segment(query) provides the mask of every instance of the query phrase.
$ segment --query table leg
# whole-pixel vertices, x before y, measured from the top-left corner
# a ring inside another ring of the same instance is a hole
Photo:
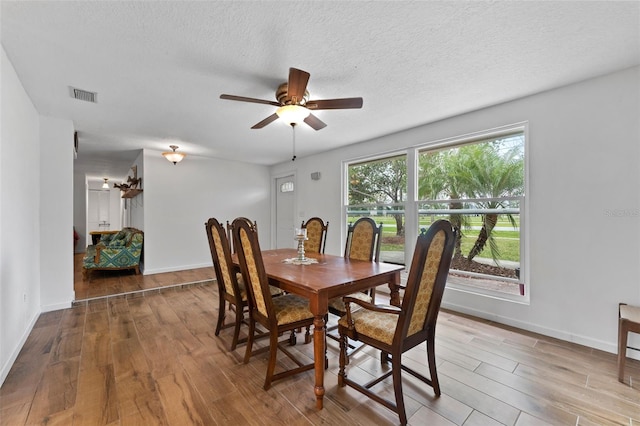
[[[324,384],[325,354],[325,326],[324,315],[316,315],[314,321],[314,352],[315,386],[314,390],[316,397],[316,406],[319,410],[323,408],[323,398],[325,393]]]

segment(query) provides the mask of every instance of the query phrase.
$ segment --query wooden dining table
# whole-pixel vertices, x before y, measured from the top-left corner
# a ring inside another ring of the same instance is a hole
[[[326,330],[325,317],[328,311],[328,301],[333,298],[343,296],[377,286],[387,284],[390,290],[391,304],[399,306],[400,272],[404,269],[403,265],[354,260],[343,257],[323,254],[307,254],[307,258],[317,259],[317,263],[302,265],[285,262],[286,259],[296,258],[298,253],[296,249],[277,249],[261,251],[266,273],[272,285],[277,286],[286,291],[309,299],[309,307],[314,316],[314,329],[313,333],[314,351],[315,386],[316,408],[323,409],[325,358],[325,334]],[[233,262],[237,262],[236,255]]]

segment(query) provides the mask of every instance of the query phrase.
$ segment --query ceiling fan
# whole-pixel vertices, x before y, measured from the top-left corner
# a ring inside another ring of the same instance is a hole
[[[326,127],[325,123],[310,112],[314,110],[347,109],[357,109],[362,107],[363,101],[362,97],[318,100],[309,100],[309,93],[306,89],[310,74],[300,69],[290,68],[288,82],[282,83],[275,92],[277,101],[272,101],[246,97],[224,94],[220,95],[221,99],[264,104],[278,107],[275,113],[251,127],[253,129],[260,129],[280,118],[292,127],[303,121],[315,130],[319,130]]]

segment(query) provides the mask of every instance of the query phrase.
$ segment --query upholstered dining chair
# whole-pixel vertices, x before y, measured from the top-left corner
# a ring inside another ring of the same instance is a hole
[[[441,393],[436,370],[434,347],[436,323],[452,257],[455,241],[455,235],[450,222],[442,219],[432,224],[426,232],[418,237],[401,307],[376,305],[354,298],[345,297],[346,315],[339,320],[340,348],[338,383],[340,387],[350,386],[397,413],[401,424],[405,425],[407,421],[402,389],[401,370],[405,371],[432,387],[438,397]],[[346,373],[348,339],[358,340],[381,351],[381,363],[388,364],[391,360],[391,369],[378,378],[364,384],[349,379]],[[425,341],[430,374],[430,379],[402,364],[402,354]],[[372,391],[372,387],[392,375],[395,396],[395,403]],[[352,304],[360,305],[361,309],[353,311]]]
[[[206,231],[213,263],[214,270],[218,287],[219,299],[219,305],[218,318],[214,335],[219,336],[220,330],[234,326],[234,332],[230,349],[233,352],[239,344],[246,342],[246,338],[239,339],[241,325],[245,320],[245,316],[248,312],[248,303],[247,294],[242,276],[232,262],[230,244],[223,226],[216,218],[210,218],[205,224]],[[227,308],[227,303],[229,311],[235,312],[235,322],[225,324]],[[277,296],[283,293],[279,288],[270,286],[270,291],[273,296]]]
[[[377,225],[373,219],[364,216],[348,226],[344,257],[346,258],[367,261],[378,261],[380,250],[382,230],[382,224]],[[328,307],[329,313],[341,317],[346,314],[346,311],[342,296],[329,300]],[[375,296],[375,287],[364,292],[354,293],[348,296],[356,298],[373,304]],[[327,337],[338,341],[337,335],[328,333],[338,328],[337,325],[327,328]],[[350,348],[350,355],[362,345],[352,344]]]
[[[303,221],[300,227],[307,230],[307,240],[305,243],[305,251],[309,253],[324,253],[325,249],[327,231],[328,231],[329,222],[324,223],[322,219],[318,217],[312,217],[305,223]]]
[[[234,332],[231,347],[231,351],[235,350],[238,343],[243,343],[247,339],[239,340],[240,327],[244,320],[244,316],[247,305],[247,295],[241,275],[234,271],[233,264],[231,260],[231,252],[229,242],[225,230],[218,220],[214,218],[210,218],[205,224],[206,231],[209,243],[219,294],[219,305],[218,318],[215,331],[217,337],[222,329],[234,326]],[[229,309],[235,311],[235,323],[225,324],[226,312],[226,306],[228,302]]]
[[[304,363],[294,356],[279,340],[280,335],[291,330],[303,327],[307,328],[305,343],[309,343],[311,339],[309,332],[309,328],[313,323],[314,317],[309,308],[308,300],[293,294],[286,294],[276,298],[272,298],[269,288],[268,278],[265,271],[256,230],[246,218],[236,218],[232,224],[232,232],[244,281],[248,290],[250,315],[249,322],[249,332],[244,361],[248,363],[252,354],[253,341],[257,323],[268,330],[270,338],[270,344],[262,350],[269,350],[269,360],[264,385],[265,390],[269,389],[272,382],[314,368],[314,362]],[[279,348],[298,366],[275,374],[277,354]]]

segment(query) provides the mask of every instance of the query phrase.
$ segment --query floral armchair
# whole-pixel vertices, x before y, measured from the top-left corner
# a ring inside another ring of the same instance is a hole
[[[97,270],[118,270],[133,269],[137,275],[140,272],[139,265],[142,252],[143,242],[143,232],[135,228],[124,228],[116,234],[108,235],[104,235],[96,245],[91,245],[87,247],[87,251],[83,260],[83,274],[84,278],[89,278],[90,271]]]

